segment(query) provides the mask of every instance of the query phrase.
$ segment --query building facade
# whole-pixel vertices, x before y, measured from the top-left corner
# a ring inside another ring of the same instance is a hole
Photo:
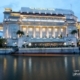
[[[0,38],[4,37],[3,36],[3,23],[0,23]]]
[[[65,45],[68,43],[66,42],[71,43],[71,42],[74,43],[76,46],[76,38],[78,38],[78,36],[75,36],[71,35],[71,31],[73,30],[77,30],[76,26],[77,18],[74,14],[74,12],[70,10],[60,9],[44,9],[32,8],[22,7],[20,11],[16,12],[18,11],[13,11],[13,10],[9,8],[5,8],[4,14],[3,27],[4,32],[3,33],[5,34],[3,34],[5,38],[6,38],[8,42],[7,41],[7,45],[11,45],[9,46],[16,44],[21,47],[22,45],[26,43],[27,45],[34,46],[54,46]],[[24,32],[24,35],[22,37],[18,38],[17,34],[16,34],[18,30],[20,30]]]
[[[78,38],[80,41],[80,22],[78,22],[77,21],[76,26],[78,30]]]

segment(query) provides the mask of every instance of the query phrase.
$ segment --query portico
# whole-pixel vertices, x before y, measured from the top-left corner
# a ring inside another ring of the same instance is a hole
[[[67,33],[67,28],[66,30],[67,26],[39,26],[25,25],[21,25],[21,31],[22,29],[26,36],[27,35],[28,35],[32,38],[56,38],[60,37],[61,34],[63,36],[61,37],[66,37]]]

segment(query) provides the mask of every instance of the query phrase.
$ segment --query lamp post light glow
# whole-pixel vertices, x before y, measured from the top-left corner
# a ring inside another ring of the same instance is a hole
[[[65,41],[64,46],[66,46],[66,42]]]
[[[4,44],[6,45],[8,43],[5,42]]]
[[[5,43],[5,55],[6,53],[6,45],[7,43],[5,41],[4,45]]]
[[[31,43],[29,43],[29,46],[31,46]]]

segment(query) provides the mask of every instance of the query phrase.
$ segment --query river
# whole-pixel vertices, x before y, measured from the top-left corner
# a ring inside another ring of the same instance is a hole
[[[80,57],[79,55],[75,55],[67,56],[69,55],[64,56],[60,56],[46,57],[34,57],[20,56],[16,56],[4,55],[0,55],[0,80],[80,80]]]

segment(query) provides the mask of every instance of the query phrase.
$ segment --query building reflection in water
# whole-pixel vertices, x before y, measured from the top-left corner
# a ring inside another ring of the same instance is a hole
[[[32,59],[30,57],[28,60],[29,70],[30,74],[31,72],[32,68],[31,70],[32,66]]]
[[[67,57],[69,56],[57,57],[20,57],[22,56],[18,57],[13,56],[7,57],[3,56],[3,63],[0,62],[0,64],[4,65],[3,66],[3,70],[4,72],[2,78],[3,76],[3,80],[6,80],[7,77],[7,80],[74,80],[72,76],[72,73],[74,69],[80,69],[79,66],[80,68],[80,57],[71,56]],[[78,59],[78,63],[77,61]]]
[[[78,57],[78,64],[80,70],[80,57]]]
[[[17,59],[15,57],[14,61],[14,65],[13,63],[14,69],[14,73],[16,73],[17,67]]]
[[[72,57],[72,65],[74,71],[76,68],[75,61],[75,57]]]
[[[4,63],[3,64],[4,72],[5,74],[7,67],[7,59],[5,57],[3,61]]]
[[[26,59],[23,59],[23,70],[25,70],[26,66]]]
[[[67,61],[67,57],[65,55],[64,59],[65,69],[67,73],[68,62]]]
[[[26,78],[26,67],[27,69],[26,64],[26,59],[24,57],[23,62],[23,70],[22,74],[23,72],[22,76],[22,80],[25,80]]]

